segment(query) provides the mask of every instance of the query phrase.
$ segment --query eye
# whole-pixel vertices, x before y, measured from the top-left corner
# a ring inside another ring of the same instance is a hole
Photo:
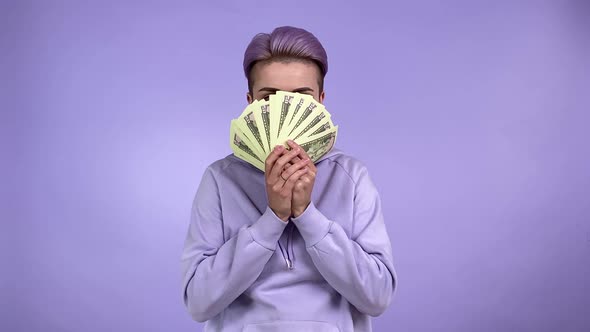
[[[266,95],[263,99],[266,101],[269,101],[270,95]]]

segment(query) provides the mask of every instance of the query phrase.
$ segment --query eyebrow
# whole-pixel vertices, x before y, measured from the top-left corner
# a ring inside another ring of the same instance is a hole
[[[314,90],[312,88],[308,87],[303,87],[292,90],[291,92],[295,93],[308,92],[313,92]],[[259,88],[259,92],[265,91],[274,93],[280,90],[280,89],[269,87],[264,87],[260,89]]]

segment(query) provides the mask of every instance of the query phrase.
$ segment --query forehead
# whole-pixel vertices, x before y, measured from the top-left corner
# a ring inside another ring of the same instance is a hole
[[[283,90],[293,90],[305,86],[310,87],[317,91],[320,72],[318,66],[311,62],[292,61],[286,62],[273,61],[269,63],[256,63],[252,69],[252,76],[254,80],[254,90],[257,87],[268,87],[277,88]]]

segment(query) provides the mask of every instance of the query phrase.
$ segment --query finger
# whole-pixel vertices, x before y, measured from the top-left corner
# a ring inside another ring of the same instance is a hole
[[[299,162],[295,163],[290,167],[281,173],[281,178],[282,176],[283,180],[288,180],[294,173],[303,168],[308,166],[309,160],[300,160]]]
[[[304,159],[310,159],[310,158],[304,149],[294,141],[292,140],[288,140],[287,142],[291,150],[298,149],[300,150],[299,154],[293,159],[297,158],[301,160]]]
[[[306,174],[302,175],[296,183],[294,187],[294,191],[298,191],[302,192],[306,190],[309,188],[313,187],[313,183],[314,181],[312,177],[310,176],[311,168]]]
[[[294,149],[289,149],[291,150],[285,150],[283,153],[275,163],[270,173],[270,177],[276,181],[284,170],[293,157],[297,155],[298,151],[298,149],[292,150]]]
[[[304,158],[310,159],[308,155],[304,149],[298,144],[294,141],[292,140],[288,140],[287,142],[289,146],[292,149],[298,148],[300,152],[297,156],[301,159],[306,159]]]
[[[309,184],[314,182],[314,177],[312,173],[312,172],[311,168],[305,175],[300,178],[300,181],[302,181],[307,184]]]
[[[292,149],[292,150],[284,154],[279,158],[276,161],[272,167],[272,168],[270,172],[270,178],[274,180],[275,181],[277,181],[287,162],[288,162],[295,156],[299,153],[299,149]]]
[[[302,168],[304,169],[299,170],[292,175],[285,183],[282,190],[283,193],[291,193],[295,184],[299,178],[307,172],[309,171],[309,167]]]
[[[296,156],[288,162],[285,166],[284,168],[285,170],[292,166],[294,164],[300,161],[302,159],[297,156]]]
[[[269,174],[276,161],[277,160],[278,160],[285,150],[284,146],[280,145],[277,145],[265,160],[265,174]]]
[[[306,159],[311,159],[305,150],[293,140],[288,140],[287,142],[289,146],[292,149],[297,148],[301,151],[300,152],[297,156],[298,158],[303,159],[308,158]],[[312,161],[310,164],[310,169],[315,172],[316,170],[315,164]]]
[[[310,168],[309,172],[306,174],[306,178],[307,177],[311,180],[315,180],[317,174],[317,170],[311,161],[310,163],[309,161],[309,165],[308,165]]]

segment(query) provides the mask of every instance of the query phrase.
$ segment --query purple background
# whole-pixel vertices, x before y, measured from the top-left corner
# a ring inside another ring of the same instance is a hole
[[[590,150],[588,146],[590,7],[586,1],[508,1],[395,4],[390,2],[260,1],[232,1],[206,2],[124,1],[1,1],[2,90],[2,258],[1,331],[199,331],[202,325],[191,320],[181,301],[179,262],[192,200],[205,166],[228,154],[228,124],[246,105],[246,85],[241,66],[244,49],[255,32],[269,32],[277,25],[298,25],[314,32],[328,50],[330,69],[326,81],[326,105],[341,128],[337,146],[365,162],[381,193],[399,277],[399,287],[389,310],[374,321],[375,331],[590,331]]]

